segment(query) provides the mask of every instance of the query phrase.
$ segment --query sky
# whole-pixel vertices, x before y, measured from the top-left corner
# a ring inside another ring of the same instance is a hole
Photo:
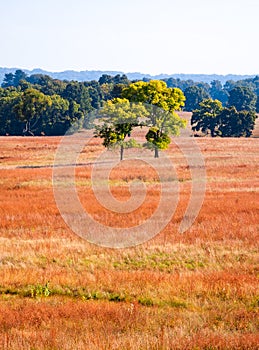
[[[258,21],[259,0],[0,0],[0,67],[13,67],[25,69],[39,68],[55,72],[67,70],[102,70],[130,72],[139,72],[149,74],[174,74],[178,73],[195,74],[259,74],[258,40],[259,28]]]

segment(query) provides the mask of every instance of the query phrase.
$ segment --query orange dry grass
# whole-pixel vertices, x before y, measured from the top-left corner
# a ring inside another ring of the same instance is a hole
[[[256,119],[255,127],[253,132],[253,136],[255,137],[259,137],[259,118]],[[259,116],[259,114],[256,115]]]
[[[188,311],[181,312],[165,309],[161,315],[161,310],[154,308],[139,307],[134,305],[120,304],[96,302],[85,303],[81,301],[70,301],[59,298],[52,298],[52,300],[37,303],[30,301],[13,300],[13,304],[8,301],[5,306],[1,307],[1,314],[4,319],[2,323],[6,330],[6,334],[0,339],[1,348],[72,349],[167,349],[193,349],[195,344],[197,348],[248,349],[256,349],[258,342],[258,335],[237,330],[235,325],[230,322],[229,331],[220,330],[216,332],[209,329],[208,321],[205,314],[200,320]],[[245,313],[235,315],[237,324],[241,320],[244,326],[249,322],[249,316]],[[212,311],[215,322],[219,324],[229,321],[229,316],[227,313],[223,320],[217,320],[217,315]],[[190,332],[190,337],[183,336],[187,328]],[[205,328],[197,330],[201,323]],[[158,327],[158,319],[162,325]],[[62,328],[63,334],[59,333]]]
[[[258,286],[259,182],[258,162],[259,158],[259,139],[197,139],[205,159],[207,175],[207,189],[203,206],[193,226],[184,235],[177,232],[190,197],[190,173],[186,161],[177,147],[173,144],[168,153],[176,167],[177,176],[180,181],[180,198],[176,212],[164,231],[151,241],[139,247],[121,250],[106,249],[91,245],[71,232],[61,218],[53,196],[51,176],[55,150],[61,138],[0,138],[0,294],[0,349],[215,349],[258,349],[258,322],[259,290]],[[99,221],[123,227],[137,223],[134,215],[104,213],[103,209],[95,199],[90,184],[91,162],[95,155],[102,149],[98,140],[94,140],[89,148],[85,149],[79,161],[84,164],[76,169],[77,188],[83,204]],[[111,172],[112,193],[121,200],[129,199],[128,182],[135,177],[147,183],[148,195],[141,209],[142,219],[147,218],[156,207],[159,196],[159,186],[155,172],[147,166],[141,167],[137,162],[130,172],[122,163]],[[36,288],[43,288],[49,282],[50,295],[46,296]]]

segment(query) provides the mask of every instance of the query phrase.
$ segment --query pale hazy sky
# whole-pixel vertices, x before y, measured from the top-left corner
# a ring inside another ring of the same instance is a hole
[[[259,38],[259,0],[106,0],[0,0],[0,49],[0,67],[40,68],[52,71],[73,70],[117,70],[127,72],[138,72],[154,74],[165,73],[176,73],[259,74],[258,36]]]

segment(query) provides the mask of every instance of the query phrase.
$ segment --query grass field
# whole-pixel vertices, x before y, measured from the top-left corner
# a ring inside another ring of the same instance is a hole
[[[137,247],[118,250],[98,247],[78,237],[64,223],[56,206],[52,186],[52,166],[56,149],[61,138],[1,137],[0,145],[0,349],[219,349],[259,349],[259,260],[258,248],[259,226],[259,139],[220,139],[200,138],[196,140],[205,159],[207,176],[207,185],[204,203],[196,221],[186,233],[178,234],[178,228],[190,197],[190,171],[180,151],[175,145],[171,145],[170,154],[180,180],[180,197],[177,209],[171,221],[163,231],[151,241]],[[78,192],[85,207],[98,218],[111,225],[124,221],[120,218],[103,215],[103,210],[94,200],[90,184],[91,166],[77,166],[76,176]],[[124,185],[125,181],[139,175],[137,164],[130,174],[120,167],[110,175],[119,180],[114,189],[114,195],[125,199],[129,194]],[[101,148],[97,140],[81,155],[82,164],[90,161]],[[157,189],[152,187],[146,206],[142,207],[144,217],[148,217],[155,204]],[[141,170],[142,179],[152,184],[156,176],[148,168]]]

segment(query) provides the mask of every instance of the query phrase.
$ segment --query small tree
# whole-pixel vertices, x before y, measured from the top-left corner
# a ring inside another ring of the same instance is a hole
[[[192,117],[191,120],[192,130],[195,131],[200,131],[205,134],[209,132],[212,137],[218,136],[219,132],[218,130],[219,126],[219,115],[223,109],[222,104],[219,100],[206,99],[199,104],[200,108],[193,111]]]
[[[152,80],[149,82],[145,82],[141,81],[131,84],[123,90],[122,95],[131,101],[144,103],[147,111],[147,118],[146,125],[149,126],[149,130],[146,136],[147,141],[146,146],[151,149],[154,149],[156,158],[159,157],[159,149],[166,149],[170,143],[170,135],[178,135],[180,128],[185,127],[186,121],[178,116],[175,112],[181,109],[184,105],[185,97],[182,91],[177,88],[168,88],[164,81]]]
[[[102,117],[101,122],[95,126],[95,136],[103,139],[103,145],[108,148],[116,146],[120,146],[120,160],[123,160],[124,154],[124,149],[131,145],[138,145],[133,142],[125,142],[125,138],[130,135],[134,127],[141,125],[140,119],[146,116],[146,108],[141,104],[131,103],[126,99],[115,98],[106,102],[100,113]]]
[[[169,136],[166,133],[160,132],[159,128],[155,127],[151,127],[146,135],[146,138],[147,142],[146,147],[150,149],[154,149],[155,151],[155,158],[158,158],[159,156],[158,150],[161,149],[161,150],[166,149],[167,149],[169,144],[170,144],[171,140]]]
[[[185,127],[186,121],[178,116],[175,112],[171,112],[157,107],[148,105],[146,107],[148,114],[146,125],[149,126],[149,130],[146,136],[147,143],[144,145],[148,148],[154,150],[154,157],[157,158],[159,157],[159,150],[163,150],[167,149],[171,141],[170,136],[173,135],[179,135],[180,128]]]

